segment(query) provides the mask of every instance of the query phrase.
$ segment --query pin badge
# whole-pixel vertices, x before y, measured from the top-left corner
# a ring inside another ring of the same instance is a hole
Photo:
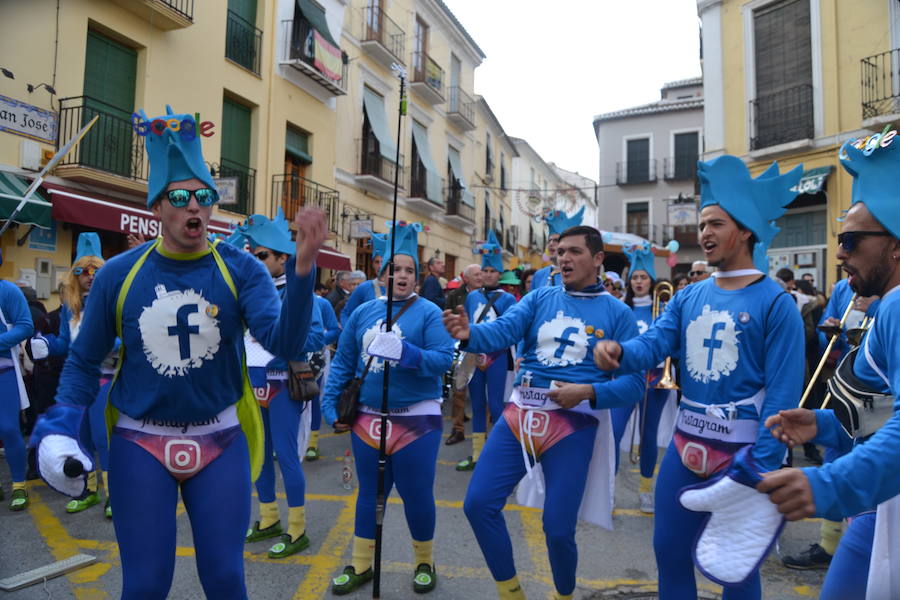
[[[750,321],[750,317],[749,313],[745,312],[740,312],[739,315],[739,320],[742,324],[746,324]]]
[[[214,304],[211,304],[206,307],[205,312],[207,316],[211,318],[215,318],[218,314],[219,310],[218,306]]]

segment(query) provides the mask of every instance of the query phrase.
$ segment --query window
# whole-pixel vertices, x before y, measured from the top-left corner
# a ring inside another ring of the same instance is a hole
[[[492,148],[492,141],[490,132],[486,132],[486,156],[485,173],[487,177],[492,177],[494,164],[493,165]]]
[[[756,97],[751,101],[752,118],[755,128],[751,142],[751,150],[814,136],[810,12],[810,0],[783,0],[768,5],[753,12],[753,24]]]
[[[492,219],[491,218],[491,200],[489,191],[485,190],[484,197],[484,205],[485,207],[483,221],[483,238],[481,239],[487,240],[489,232],[491,228]]]
[[[256,0],[228,0],[228,6],[225,56],[239,65],[255,73],[260,74],[261,37],[263,32],[256,28],[257,4]]]
[[[640,237],[649,238],[649,206],[648,202],[632,202],[626,204],[626,221],[625,232],[640,236]]]
[[[413,65],[415,73],[424,73],[425,69],[425,58],[428,52],[428,45],[429,27],[418,15],[416,18],[414,33],[414,48]],[[424,80],[424,75],[421,79],[417,78],[417,80]]]
[[[674,159],[673,171],[672,174],[674,179],[692,179],[695,175],[697,162],[699,154],[699,136],[698,132],[687,132],[673,135]]]
[[[252,109],[225,97],[223,104],[223,111],[221,132],[221,153],[219,177],[233,177],[237,179],[237,206],[231,207],[244,214],[248,214],[253,207],[253,199],[255,184],[255,170],[249,166],[250,160],[251,134],[252,128],[251,121]]]
[[[507,190],[506,172],[505,161],[505,156],[503,152],[501,152],[500,157],[500,189],[504,191]]]
[[[651,181],[650,176],[650,142],[649,138],[627,140],[626,145],[626,163],[627,183],[641,183]]]

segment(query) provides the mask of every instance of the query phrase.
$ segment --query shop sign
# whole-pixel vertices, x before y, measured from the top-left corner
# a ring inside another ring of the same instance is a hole
[[[58,122],[58,117],[56,113],[44,110],[8,97],[0,95],[0,130],[4,131],[42,142],[56,144]]]

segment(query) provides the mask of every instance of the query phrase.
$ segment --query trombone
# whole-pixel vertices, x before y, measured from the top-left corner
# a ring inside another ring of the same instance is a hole
[[[798,407],[803,408],[816,382],[835,343],[839,338],[857,298],[858,294],[855,292],[850,301],[841,318],[839,326],[835,327],[822,327],[821,329],[827,333],[831,333],[831,337],[815,370],[808,383],[800,400]]]

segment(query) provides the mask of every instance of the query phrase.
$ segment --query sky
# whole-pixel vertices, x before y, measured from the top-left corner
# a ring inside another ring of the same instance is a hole
[[[699,23],[696,0],[556,0],[552,2],[532,0],[443,0],[487,56],[475,72],[475,93],[484,96],[508,135],[525,139],[547,162],[598,180],[598,151],[592,123],[595,115],[655,101],[664,82],[699,76]]]

